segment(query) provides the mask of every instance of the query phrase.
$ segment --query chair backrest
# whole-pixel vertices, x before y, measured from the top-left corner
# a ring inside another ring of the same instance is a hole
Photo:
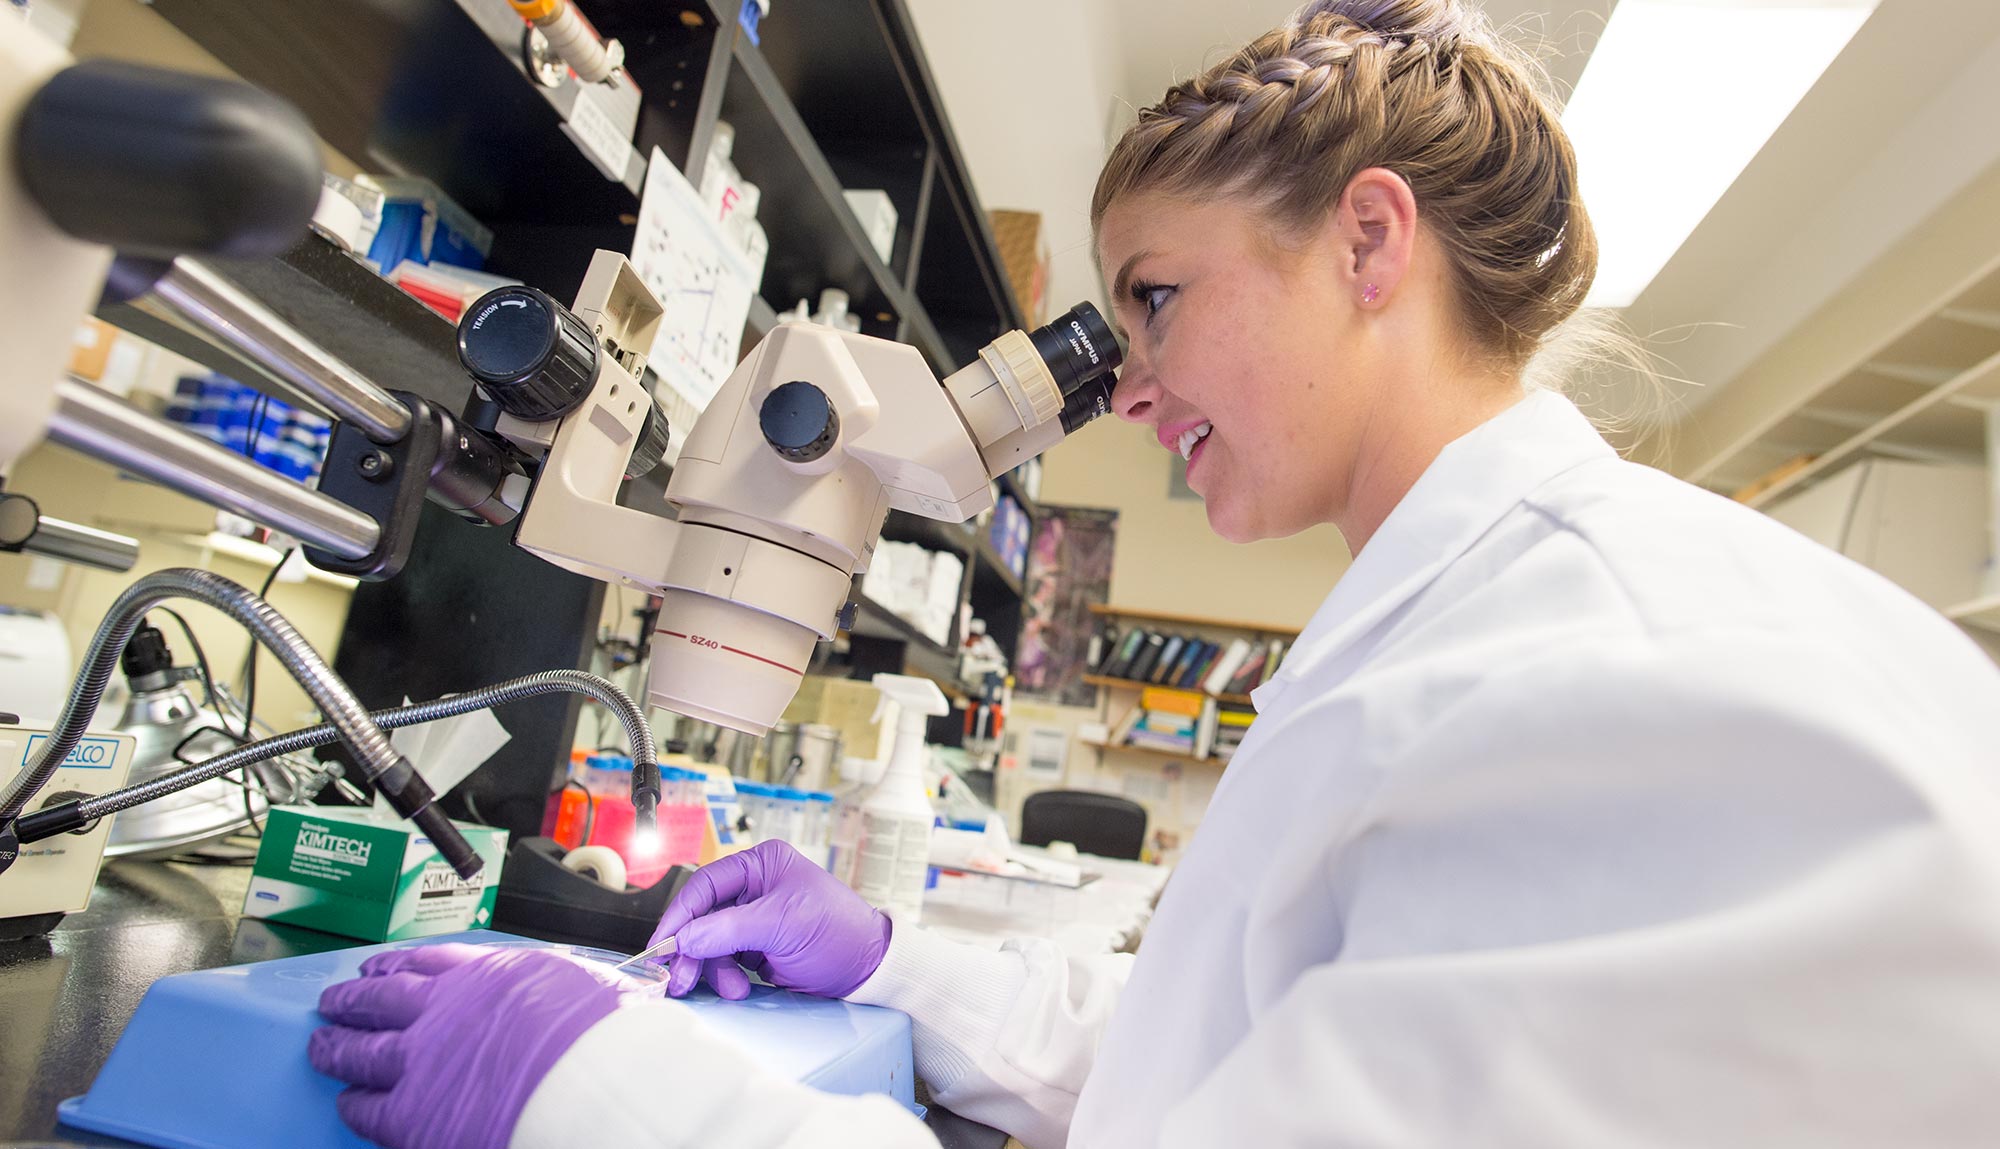
[[[1056,840],[1072,842],[1080,852],[1110,858],[1138,860],[1147,830],[1147,814],[1143,805],[1121,796],[1082,790],[1045,790],[1030,795],[1024,802],[1019,840],[1025,845],[1044,846]]]

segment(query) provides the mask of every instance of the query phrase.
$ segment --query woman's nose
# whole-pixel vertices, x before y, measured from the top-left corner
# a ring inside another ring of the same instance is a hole
[[[1112,408],[1119,418],[1132,423],[1151,423],[1151,411],[1159,399],[1162,390],[1146,361],[1131,356],[1120,372],[1111,397]]]

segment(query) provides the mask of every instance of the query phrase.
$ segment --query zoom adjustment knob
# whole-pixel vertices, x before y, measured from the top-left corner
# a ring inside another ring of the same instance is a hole
[[[783,384],[767,395],[760,408],[760,426],[767,441],[784,458],[798,462],[809,462],[821,458],[831,449],[838,437],[840,424],[837,411],[821,388],[807,382],[795,381]]]
[[[459,323],[458,350],[462,364],[494,401],[507,412],[525,421],[541,422],[562,417],[575,410],[589,394],[598,366],[598,349],[591,330],[548,294],[526,286],[507,286],[488,293],[474,302]]]

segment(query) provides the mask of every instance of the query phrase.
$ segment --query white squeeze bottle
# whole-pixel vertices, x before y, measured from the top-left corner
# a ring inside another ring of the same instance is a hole
[[[927,716],[948,714],[949,704],[936,684],[926,678],[878,673],[872,680],[883,696],[877,719],[890,701],[898,703],[898,723],[893,749],[881,779],[861,804],[861,840],[853,880],[854,888],[865,900],[905,921],[915,923],[920,917],[934,816],[924,785],[923,760]]]

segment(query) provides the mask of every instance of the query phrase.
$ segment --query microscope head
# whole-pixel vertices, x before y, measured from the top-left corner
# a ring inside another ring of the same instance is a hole
[[[674,519],[616,505],[632,454],[652,438],[640,375],[661,311],[620,255],[600,251],[568,322],[540,307],[475,303],[461,326],[461,351],[481,385],[496,391],[527,374],[515,360],[534,360],[541,381],[559,380],[564,413],[537,422],[522,415],[503,419],[499,429],[520,451],[543,458],[517,524],[516,543],[568,569],[656,594],[663,600],[652,644],[649,703],[755,735],[766,734],[795,695],[816,644],[841,630],[854,576],[866,571],[889,510],[960,523],[992,505],[989,481],[1036,456],[1108,409],[1112,373],[1121,359],[1115,338],[1087,302],[1035,332],[1010,331],[983,348],[974,362],[940,382],[916,349],[891,341],[807,324],[783,324],[769,333],[726,380],[685,439],[664,494]],[[483,359],[504,323],[531,328],[529,355]],[[549,349],[570,345],[567,374],[540,367]]]
[[[1120,360],[1116,342],[1096,310],[1085,303],[1041,330],[1005,333],[941,385],[917,350],[894,342],[803,324],[783,324],[764,339],[720,391],[687,438],[666,493],[683,526],[653,648],[649,693],[655,705],[756,734],[766,733],[795,694],[816,642],[839,631],[855,574],[865,572],[890,509],[949,522],[965,521],[993,504],[988,482],[1041,452],[1108,408],[1109,376]]]

